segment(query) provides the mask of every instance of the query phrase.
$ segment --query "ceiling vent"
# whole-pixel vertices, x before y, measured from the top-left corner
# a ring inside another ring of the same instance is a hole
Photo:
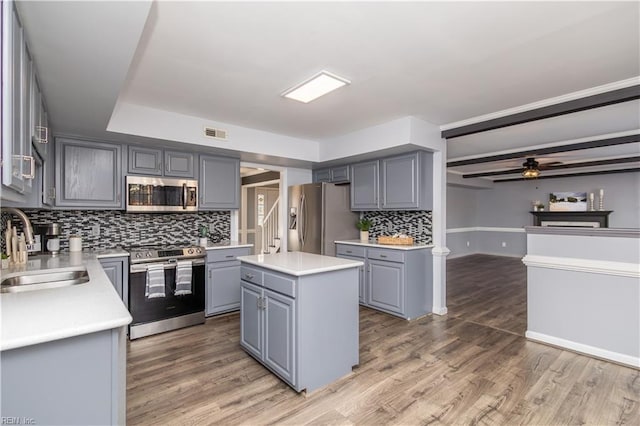
[[[204,136],[206,137],[218,139],[222,140],[226,140],[227,138],[227,131],[221,129],[217,129],[212,127],[205,127],[204,130]]]

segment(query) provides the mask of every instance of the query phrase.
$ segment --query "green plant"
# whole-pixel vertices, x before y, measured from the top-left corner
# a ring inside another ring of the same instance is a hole
[[[201,225],[199,229],[199,235],[202,239],[203,238],[207,237],[208,233],[208,229],[206,225]]]
[[[373,224],[371,220],[367,219],[360,219],[360,220],[356,222],[356,227],[361,231],[369,231],[372,225]]]
[[[3,252],[0,256],[2,260],[8,259],[9,258],[8,254],[4,253]]]

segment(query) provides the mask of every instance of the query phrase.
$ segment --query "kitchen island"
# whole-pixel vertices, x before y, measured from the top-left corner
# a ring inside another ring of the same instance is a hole
[[[527,227],[527,255],[522,259],[527,267],[527,338],[631,366],[640,369],[640,229],[541,227]]]
[[[126,326],[132,319],[102,267],[95,253],[70,253],[57,256],[41,255],[30,257],[26,265],[17,265],[2,271],[2,280],[16,276],[87,270],[89,281],[84,283],[55,288],[0,294],[0,336],[1,402],[3,419],[18,418],[24,423],[31,421],[36,424],[125,424],[126,409]],[[100,254],[104,257],[120,257],[129,253],[118,251],[107,251]]]
[[[300,252],[290,252],[264,255],[242,256],[238,258],[241,262],[241,333],[240,344],[243,349],[298,392],[304,390],[308,393],[349,374],[354,366],[359,364],[359,339],[358,270],[363,262]]]

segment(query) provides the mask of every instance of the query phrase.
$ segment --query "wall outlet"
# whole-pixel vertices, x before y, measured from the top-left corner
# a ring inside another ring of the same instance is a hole
[[[501,244],[502,247],[506,247],[507,245],[507,243],[503,241]]]
[[[215,226],[214,224],[209,224],[209,231],[210,233],[214,233],[216,231]]]
[[[91,229],[91,235],[94,236],[99,236],[100,234],[100,225],[93,225]]]

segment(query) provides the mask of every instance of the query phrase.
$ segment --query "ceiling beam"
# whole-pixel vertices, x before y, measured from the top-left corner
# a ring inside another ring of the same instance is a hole
[[[442,131],[441,137],[448,139],[525,123],[591,109],[638,99],[640,99],[640,85],[632,86],[564,102],[509,115]]]
[[[520,158],[531,157],[536,157],[544,155],[588,149],[640,142],[640,133],[631,135],[602,139],[595,140],[574,144],[534,149],[490,156],[470,159],[465,160],[451,161],[447,163],[447,167],[452,167],[476,164]]]
[[[600,175],[609,174],[625,173],[634,172],[640,172],[640,166],[635,168],[631,168],[614,170],[608,170],[588,172],[573,173],[569,174],[555,175],[540,176],[534,179],[528,178],[518,178],[502,179],[494,180],[494,183],[518,181],[547,179],[562,178],[584,176]]]
[[[628,163],[631,162],[636,162],[640,161],[640,156],[636,156],[632,157],[602,160],[597,160],[585,162],[564,164],[548,166],[540,165],[539,168],[542,171],[566,169],[587,167],[607,165]],[[500,171],[465,174],[461,177],[466,178],[472,178],[504,175],[517,173],[521,173],[525,168],[519,168],[517,169],[513,169]]]

